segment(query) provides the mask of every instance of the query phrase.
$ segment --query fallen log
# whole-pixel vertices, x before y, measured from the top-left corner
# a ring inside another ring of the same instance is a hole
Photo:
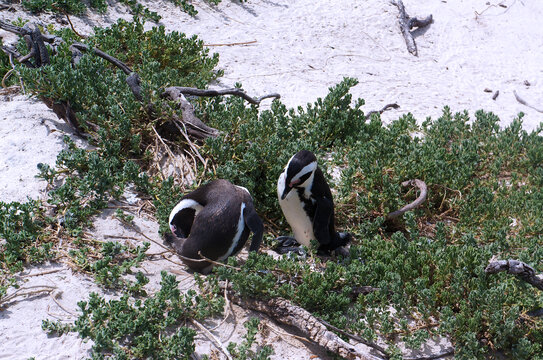
[[[306,337],[323,348],[346,359],[372,360],[384,359],[359,350],[352,345],[342,339],[334,333],[328,330],[319,320],[306,310],[293,304],[288,300],[281,298],[275,298],[264,300],[242,297],[230,290],[229,294],[231,301],[242,307],[263,313],[271,317],[275,320],[283,324],[295,327]]]

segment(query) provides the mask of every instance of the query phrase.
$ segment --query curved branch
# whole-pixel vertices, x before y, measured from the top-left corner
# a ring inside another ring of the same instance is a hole
[[[415,186],[420,189],[420,195],[411,203],[405,206],[398,210],[389,213],[386,217],[387,220],[391,220],[396,218],[402,215],[408,211],[410,211],[418,207],[426,200],[427,194],[427,186],[425,182],[418,179],[413,179],[415,180],[410,180],[402,182],[402,187],[411,186]]]
[[[502,260],[492,261],[492,258],[488,265],[485,269],[485,273],[492,274],[505,271],[510,274],[515,276],[540,290],[543,290],[543,274],[536,275],[534,268],[530,266],[525,263],[515,260],[510,259],[508,260]]]
[[[164,93],[168,93],[174,90],[185,95],[204,96],[211,96],[232,95],[241,97],[250,103],[255,105],[259,105],[261,101],[267,98],[274,98],[279,99],[280,95],[276,93],[269,94],[258,98],[251,97],[245,93],[242,89],[236,88],[219,90],[205,89],[199,89],[195,88],[174,86],[175,87],[169,87],[165,89]]]
[[[369,119],[373,114],[381,114],[385,111],[391,108],[396,109],[400,108],[400,106],[396,103],[392,103],[385,105],[382,109],[378,110],[374,110],[367,113],[365,117],[365,119]]]
[[[131,75],[132,71],[126,64],[114,57],[96,48],[92,48],[87,45],[77,42],[73,42],[69,49],[74,48],[81,51],[91,51],[98,56],[104,59],[117,67],[123,71],[127,75]]]

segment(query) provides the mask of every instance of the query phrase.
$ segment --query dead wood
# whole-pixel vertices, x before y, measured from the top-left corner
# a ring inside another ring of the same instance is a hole
[[[159,129],[162,133],[170,134],[167,138],[173,139],[182,138],[188,135],[198,140],[203,140],[209,137],[215,137],[219,134],[218,130],[208,126],[196,116],[193,105],[182,94],[197,96],[210,96],[233,95],[241,97],[250,103],[258,106],[262,100],[269,98],[280,98],[279,94],[273,93],[255,99],[239,89],[214,90],[185,87],[169,87],[160,95],[164,98],[168,98],[178,103],[182,116],[180,117],[174,113],[171,120],[163,124]],[[38,67],[49,64],[49,55],[44,43],[59,43],[64,42],[60,37],[42,34],[37,26],[31,23],[26,24],[23,28],[15,26],[0,20],[0,28],[24,37],[29,49],[29,54],[22,56],[13,46],[2,46],[0,49],[27,67]],[[127,64],[97,48],[93,48],[83,43],[75,42],[68,47],[72,53],[72,63],[75,67],[79,62],[84,52],[90,52],[102,58],[121,70],[127,75],[126,82],[137,101],[143,102],[143,97],[141,91],[141,81],[138,73],[133,71]],[[68,102],[54,100],[56,99],[40,98],[56,113],[58,117],[63,119],[73,127],[78,135],[83,136],[83,132],[75,112]],[[152,115],[160,111],[154,104],[148,104],[146,108],[149,114]],[[33,58],[34,62],[29,61]]]
[[[216,137],[220,132],[216,129],[208,126],[197,117],[193,106],[185,97],[178,87],[167,87],[161,96],[169,99],[177,103],[182,113],[182,121],[186,126],[186,130],[187,134],[197,139],[202,140],[209,137]],[[179,121],[178,117],[174,114],[174,121]]]
[[[516,91],[513,91],[515,97],[518,102],[537,111],[541,113],[543,113],[543,109],[540,109],[533,106],[529,104],[523,99],[518,95]]]
[[[412,18],[408,15],[403,4],[402,0],[395,0],[390,3],[398,7],[399,13],[399,21],[400,29],[404,38],[409,52],[414,56],[418,56],[418,53],[415,41],[413,35],[410,30],[412,30],[414,27],[421,28],[425,27],[432,23],[433,19],[432,15],[430,15],[424,19],[420,20],[416,17]]]
[[[385,111],[392,108],[395,109],[397,109],[401,107],[396,103],[392,103],[385,105],[382,109],[378,110],[374,110],[367,113],[365,117],[365,119],[369,119],[373,114],[381,114]]]
[[[495,261],[491,259],[488,265],[485,269],[485,272],[489,274],[493,274],[504,271],[510,274],[515,276],[540,290],[543,290],[543,274],[537,275],[534,268],[530,266],[525,263],[515,260],[510,259],[508,260],[499,260]]]
[[[425,182],[418,179],[408,180],[401,183],[402,187],[411,186],[416,186],[420,191],[419,196],[411,203],[397,210],[390,213],[386,216],[386,220],[392,220],[402,215],[408,211],[410,211],[418,207],[426,200],[427,194],[427,186]]]
[[[498,90],[493,94],[492,99],[492,100],[496,100],[499,95],[499,90]]]
[[[176,92],[187,95],[200,96],[212,96],[233,95],[241,97],[250,103],[255,105],[259,105],[262,100],[269,98],[275,98],[279,99],[280,95],[276,93],[269,94],[258,98],[251,97],[241,90],[242,89],[236,88],[219,90],[205,89],[201,89],[186,87],[169,87],[165,89],[165,94],[170,93],[175,90]]]
[[[300,331],[304,336],[327,350],[347,359],[358,359],[365,360],[382,359],[367,353],[358,350],[352,345],[342,339],[334,333],[328,330],[325,325],[306,310],[293,304],[289,301],[282,298],[275,298],[264,300],[242,297],[230,290],[229,295],[232,301],[242,307],[257,311],[265,314],[271,317],[280,323],[294,327]]]

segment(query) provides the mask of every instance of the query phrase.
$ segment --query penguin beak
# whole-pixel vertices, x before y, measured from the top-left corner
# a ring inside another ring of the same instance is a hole
[[[300,181],[299,179],[291,182],[287,185],[286,185],[282,195],[281,197],[281,201],[282,199],[283,201],[288,194],[296,185],[300,183]]]
[[[176,226],[172,224],[170,224],[170,228],[171,232],[175,235],[177,230]]]
[[[293,188],[288,185],[286,186],[285,186],[284,190],[281,196],[281,200],[284,200],[285,198],[292,189]]]

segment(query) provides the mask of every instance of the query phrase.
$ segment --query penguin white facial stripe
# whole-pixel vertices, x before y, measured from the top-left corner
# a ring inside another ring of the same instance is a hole
[[[250,195],[249,191],[247,190],[249,189],[245,189],[247,188],[240,186],[236,185],[234,185],[240,189],[244,190],[246,192]]]
[[[244,229],[244,215],[243,213],[246,206],[245,203],[241,203],[240,215],[237,226],[237,231],[233,239],[232,238],[232,243],[231,245],[225,254],[217,260],[222,261],[229,257],[238,244]]]
[[[171,212],[169,218],[169,223],[170,225],[172,221],[176,214],[180,211],[187,208],[191,208],[195,210],[195,217],[203,208],[203,206],[194,200],[190,199],[184,199],[178,203]]]
[[[300,172],[293,177],[292,182],[296,182],[298,180],[303,176],[309,173],[311,173],[315,171],[317,167],[317,163],[318,162],[314,161],[305,166]]]

